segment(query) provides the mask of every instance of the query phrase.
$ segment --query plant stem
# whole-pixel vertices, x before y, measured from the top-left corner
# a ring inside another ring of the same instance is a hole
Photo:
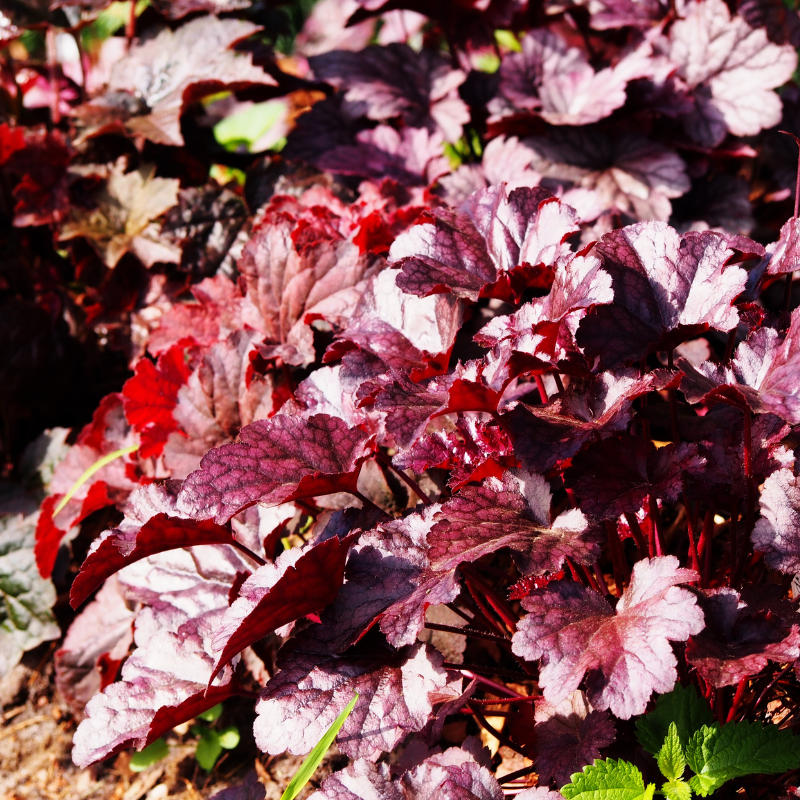
[[[524,757],[525,753],[504,734],[491,725],[479,709],[474,707],[470,704],[468,704],[472,712],[480,724],[500,742]]]
[[[508,627],[511,633],[516,632],[517,620],[512,610],[504,600],[487,584],[481,578],[470,565],[462,565],[461,569],[467,575],[469,580],[473,581],[483,592],[486,599],[490,604],[493,609]]]
[[[554,371],[553,376],[559,393],[564,393],[564,388],[563,384],[559,371]]]
[[[680,439],[678,421],[676,388],[668,388],[668,395],[670,411],[671,433],[673,442],[679,443]],[[674,352],[671,348],[668,352],[668,369],[674,369]]]
[[[640,557],[644,557],[644,555],[648,550],[648,546],[636,515],[631,512],[625,512],[624,516],[634,538]]]
[[[726,718],[725,722],[731,722],[735,717],[748,683],[749,678],[747,676],[741,679],[737,687],[731,707]]]
[[[648,508],[652,523],[652,529],[650,545],[650,557],[662,555],[662,525],[657,500],[651,492],[648,497]]]
[[[431,505],[432,501],[425,492],[421,489],[416,481],[407,475],[393,464],[390,458],[379,450],[376,455],[377,459],[391,470],[396,473],[398,477],[406,483],[425,505]]]
[[[467,628],[460,628],[456,626],[450,626],[437,623],[426,622],[424,627],[428,629],[453,633],[465,636],[488,640],[498,642],[504,645],[508,644],[508,638],[503,637],[486,632],[472,630]]]
[[[687,529],[689,540],[689,554],[691,562],[691,567],[695,572],[700,573],[700,568],[693,516],[692,515],[692,508],[684,485],[682,499],[684,506],[687,525]]]
[[[517,701],[532,699],[502,684],[496,682],[480,674],[473,671],[472,667],[466,667],[463,665],[450,665],[449,668],[455,669],[471,680],[476,680],[497,692],[507,695]],[[483,669],[481,666],[477,669]]]
[[[534,376],[537,387],[539,392],[542,405],[546,405],[548,398],[542,377],[538,374],[534,375]]]
[[[508,774],[499,779],[500,784],[510,783],[535,772],[538,769],[532,765]]]
[[[264,566],[267,562],[262,558],[248,548],[243,544],[234,539],[231,544],[235,548],[241,552],[260,566]]]
[[[362,502],[363,506],[371,508],[379,512],[385,516],[388,516],[385,511],[378,506],[372,501],[357,490],[351,490],[350,493]]]
[[[617,526],[615,521],[607,520],[606,525],[611,552],[614,575],[618,597],[622,595],[623,587],[630,581],[630,574],[622,546]]]
[[[709,583],[709,576],[711,564],[711,557],[713,533],[714,517],[713,509],[709,508],[705,514],[703,527],[701,533],[699,545],[700,555],[703,560],[703,566],[701,582],[702,587],[707,588]]]
[[[452,669],[462,671],[467,670],[471,673],[479,671],[493,675],[509,678],[513,680],[522,681],[531,680],[530,676],[523,672],[496,667],[489,665],[459,664],[444,661],[443,666],[448,669]],[[501,684],[493,684],[497,687]]]

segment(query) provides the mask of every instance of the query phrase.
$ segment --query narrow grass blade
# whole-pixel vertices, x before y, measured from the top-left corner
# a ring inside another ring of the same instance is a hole
[[[59,502],[54,509],[52,517],[55,517],[64,507],[85,482],[94,474],[108,464],[118,458],[134,452],[139,449],[139,445],[134,445],[129,447],[120,449],[107,454],[99,459],[86,470],[83,473]]]
[[[357,692],[354,697],[329,728],[315,747],[307,757],[283,793],[281,800],[294,800],[311,777],[321,762],[343,724],[353,709],[359,697]]]

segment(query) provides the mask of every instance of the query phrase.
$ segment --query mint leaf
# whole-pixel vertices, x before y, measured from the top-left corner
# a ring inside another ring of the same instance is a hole
[[[654,710],[636,720],[637,736],[641,745],[652,754],[658,753],[667,735],[670,723],[675,722],[681,745],[684,749],[692,736],[702,725],[710,725],[713,721],[713,716],[706,702],[699,697],[694,686],[684,688],[677,684],[672,691],[659,697]]]
[[[141,772],[166,757],[169,753],[169,747],[162,738],[159,738],[139,752],[132,753],[128,767],[134,772]]]
[[[222,730],[218,735],[218,740],[220,745],[223,749],[230,750],[236,748],[240,741],[240,732],[236,726],[230,726]]]
[[[692,790],[689,783],[682,780],[670,780],[662,786],[661,793],[669,800],[690,800],[692,795]]]
[[[771,773],[782,773],[800,766],[800,738],[794,737],[789,730],[781,730],[771,725],[765,726],[758,722],[740,722],[733,724],[705,726],[698,730],[687,745],[686,754],[690,768],[697,774],[690,781],[690,788],[702,796],[707,796],[731,779],[752,774]]]
[[[686,760],[680,740],[676,724],[672,722],[669,727],[666,739],[657,756],[657,760],[660,771],[668,780],[673,781],[679,780],[683,775],[686,765]]]
[[[195,757],[201,768],[208,772],[212,770],[222,751],[219,734],[209,728],[202,736],[196,747]]]
[[[622,760],[597,760],[594,765],[585,767],[582,773],[576,773],[572,775],[571,783],[563,787],[560,791],[565,800],[652,800],[656,785],[650,784],[645,787],[643,776],[637,767],[630,763]]]

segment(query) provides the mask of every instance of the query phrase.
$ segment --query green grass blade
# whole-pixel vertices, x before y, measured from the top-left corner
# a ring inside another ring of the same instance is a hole
[[[118,458],[134,452],[139,449],[139,445],[134,445],[129,447],[120,449],[112,452],[100,458],[83,473],[59,502],[54,509],[52,516],[55,517],[65,506],[83,484],[94,474],[108,464]]]
[[[281,800],[294,800],[311,777],[321,762],[343,724],[353,709],[359,697],[357,692],[354,697],[333,723],[315,747],[307,757],[283,793]]]

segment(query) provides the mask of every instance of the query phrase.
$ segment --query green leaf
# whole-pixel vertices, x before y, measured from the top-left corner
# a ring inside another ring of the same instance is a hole
[[[759,722],[728,723],[721,728],[717,722],[710,726],[704,726],[692,737],[685,750],[690,769],[697,774],[690,781],[691,788],[702,796],[707,796],[731,779],[753,774],[778,774],[800,767],[800,737],[796,737],[788,730],[781,730],[773,725],[765,726]]]
[[[668,780],[673,781],[681,779],[685,770],[686,764],[686,760],[678,733],[676,724],[672,722],[669,727],[667,735],[663,744],[657,756],[657,760],[660,771]]]
[[[206,772],[210,772],[213,768],[222,751],[222,746],[219,739],[219,735],[214,731],[209,729],[202,737],[198,743],[196,748],[195,757],[198,763]]]
[[[672,691],[658,697],[654,710],[636,720],[637,736],[641,745],[652,754],[658,753],[667,735],[670,723],[675,722],[681,745],[685,749],[689,740],[700,727],[713,723],[713,716],[706,702],[697,693],[693,686],[684,688],[677,684]]]
[[[282,794],[281,800],[294,800],[311,777],[319,765],[345,721],[354,708],[359,696],[357,692],[353,698],[332,724],[305,760]]]
[[[51,514],[54,518],[64,507],[85,482],[89,480],[95,473],[110,463],[118,458],[131,454],[139,449],[139,444],[116,450],[103,456],[87,468],[61,499]]]
[[[17,664],[24,653],[45,641],[60,637],[60,630],[51,611],[56,599],[56,591],[51,581],[40,576],[34,554],[36,514],[24,517],[20,515],[0,516],[0,676],[6,675]]]
[[[163,738],[159,738],[143,749],[142,751],[133,753],[130,760],[129,767],[134,772],[141,772],[166,757],[169,753],[169,748]]]
[[[571,776],[571,783],[563,787],[560,791],[565,800],[652,800],[656,784],[650,784],[645,787],[643,776],[637,767],[630,763],[620,760],[596,760],[593,766],[585,766],[582,773],[576,773]]]
[[[218,735],[220,746],[224,749],[231,750],[238,746],[240,739],[240,732],[236,726],[231,726],[221,731]]]
[[[197,718],[209,723],[215,722],[221,715],[223,708],[222,704],[218,704],[196,716]]]
[[[285,99],[276,99],[254,104],[224,118],[213,127],[214,135],[218,143],[229,150],[236,151],[243,149],[249,152],[272,128],[285,122],[288,107]],[[284,124],[272,141],[265,140],[268,147],[284,138],[282,132],[285,128]],[[268,149],[262,146],[258,149]]]
[[[669,800],[690,800],[692,795],[690,784],[682,780],[671,780],[663,785],[661,791],[664,796]]]

